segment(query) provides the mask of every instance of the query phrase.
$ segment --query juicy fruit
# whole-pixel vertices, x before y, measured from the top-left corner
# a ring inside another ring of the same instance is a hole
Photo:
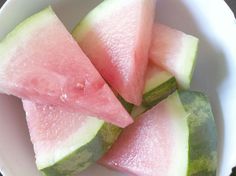
[[[36,103],[61,106],[67,110],[72,109],[81,113],[95,116],[122,127],[132,123],[132,119],[122,106],[108,86],[73,38],[63,25],[50,7],[49,7],[27,19],[20,24],[10,33],[6,37],[0,44],[0,92],[14,95],[24,99],[28,99]]]
[[[153,25],[156,0],[105,0],[87,15],[73,31],[73,35],[83,50],[107,82],[127,101],[139,106],[142,100],[142,95],[144,84],[144,76],[148,61],[148,52],[151,38],[151,34]]]
[[[123,131],[118,139],[112,147],[99,162],[101,164],[110,168],[114,169],[134,175],[141,176],[171,176],[175,175],[182,176],[187,174],[188,156],[188,138],[189,134],[187,121],[188,113],[186,113],[181,103],[177,93],[175,92],[167,98],[154,107],[137,118],[137,120],[131,125],[125,129]]]
[[[32,102],[24,100],[23,103],[26,113],[26,117],[29,130],[35,153],[37,167],[47,176],[62,176],[67,175],[67,176],[75,174],[85,169],[98,159],[109,149],[111,145],[116,139],[120,133],[121,129],[105,122],[94,117],[89,117],[79,113],[65,111],[58,107],[36,104]]]
[[[174,75],[177,80],[179,87],[185,89],[189,89],[195,65],[196,55],[197,50],[198,46],[198,39],[192,36],[186,34],[180,31],[173,29],[161,24],[155,24],[153,31],[153,38],[151,47],[150,52],[150,59],[156,64],[169,72]]]
[[[216,127],[215,123],[210,104],[208,98],[204,94],[200,92],[184,91],[179,91],[180,99],[184,106],[186,111],[190,113],[188,120],[189,127],[190,131],[189,138],[189,163],[188,176],[201,176],[205,175],[210,176],[215,176],[217,167],[217,134]]]

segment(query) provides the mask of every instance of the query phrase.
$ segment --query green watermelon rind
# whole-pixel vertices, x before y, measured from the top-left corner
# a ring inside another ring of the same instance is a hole
[[[190,131],[189,141],[190,145],[189,152],[189,159],[188,176],[215,176],[217,167],[217,134],[216,127],[213,115],[210,104],[208,98],[204,94],[200,92],[184,91],[179,91],[180,98],[182,103],[183,103],[184,107],[187,112],[191,113],[188,118],[188,122]]]
[[[165,71],[163,71],[155,74],[155,73],[150,76],[152,77],[146,78],[145,83],[145,87],[143,96],[142,101],[142,105],[140,106],[134,106],[131,112],[132,117],[134,117],[134,118],[143,113],[161,101],[166,98],[174,92],[177,88],[177,83],[175,77],[171,74]]]
[[[103,121],[103,125],[100,128],[95,136],[91,138],[89,142],[85,144],[59,161],[52,165],[39,170],[46,176],[56,176],[75,175],[79,173],[84,170],[103,156],[104,154],[111,146],[118,137],[121,132],[121,128],[115,126],[111,124],[107,123]]]
[[[162,83],[158,85],[154,88],[143,95],[142,105],[146,107],[152,107],[159,102],[167,97],[177,89],[177,85],[176,80],[174,77],[170,77],[170,78],[166,80]]]
[[[122,96],[118,95],[117,97],[118,99],[126,110],[127,110],[127,112],[131,113],[134,106],[134,105],[130,103],[125,100],[124,99]]]

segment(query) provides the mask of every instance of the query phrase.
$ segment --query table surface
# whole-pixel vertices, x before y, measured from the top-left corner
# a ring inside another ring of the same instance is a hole
[[[236,0],[225,0],[228,4],[234,13],[236,17]],[[3,5],[6,0],[0,0],[0,7]],[[234,174],[232,174],[232,176],[234,176],[235,173],[236,174],[236,168],[233,170]],[[1,174],[0,172],[0,176],[3,176]]]

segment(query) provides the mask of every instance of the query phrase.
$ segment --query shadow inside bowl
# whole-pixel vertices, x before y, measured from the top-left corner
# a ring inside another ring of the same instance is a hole
[[[80,22],[80,20],[88,14],[91,9],[95,8],[98,4],[102,2],[102,0],[90,0],[89,4],[87,1],[80,1],[79,5],[81,5],[78,8],[78,2],[73,0],[69,1],[64,1],[60,0],[62,1],[57,1],[52,3],[52,6],[58,16],[63,23],[67,28],[70,31],[72,31],[76,25]],[[82,7],[84,8],[79,8]]]

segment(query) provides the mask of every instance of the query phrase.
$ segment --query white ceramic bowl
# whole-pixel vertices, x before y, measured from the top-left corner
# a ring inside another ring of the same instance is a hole
[[[218,176],[227,176],[231,173],[231,168],[236,165],[236,26],[234,16],[223,0],[158,0],[157,14],[159,21],[181,30],[187,33],[192,34],[200,38],[200,46],[196,70],[193,78],[192,89],[206,92],[210,98],[213,108],[218,129],[219,162],[218,167]],[[34,156],[21,104],[19,100],[13,97],[4,95],[0,95],[0,169],[5,176],[39,176],[40,174],[35,167]],[[35,1],[29,0],[8,0],[0,11],[0,39],[4,37],[14,26],[30,15],[51,4],[60,18],[70,31],[75,25],[87,12],[98,4],[102,0],[39,0]],[[80,175],[81,176],[124,176],[124,174],[112,172],[100,166],[95,165]]]

